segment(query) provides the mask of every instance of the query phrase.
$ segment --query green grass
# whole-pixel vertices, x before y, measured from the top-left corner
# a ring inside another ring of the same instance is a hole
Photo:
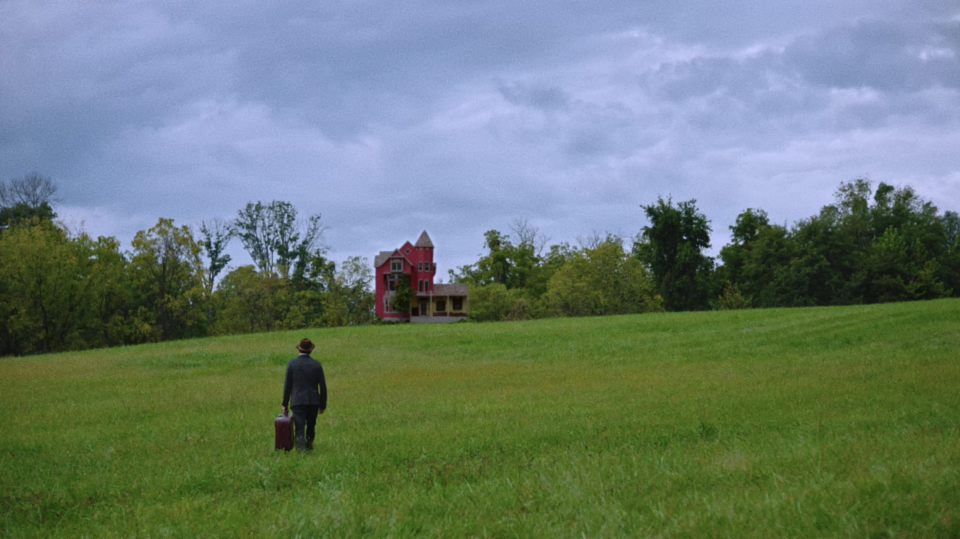
[[[857,307],[666,314],[492,324],[412,325],[334,329],[209,339],[48,356],[0,359],[0,537],[960,537],[960,300]],[[302,336],[313,338],[329,379],[330,409],[319,419],[317,450],[305,455],[273,451],[272,420],[279,413],[284,365]]]

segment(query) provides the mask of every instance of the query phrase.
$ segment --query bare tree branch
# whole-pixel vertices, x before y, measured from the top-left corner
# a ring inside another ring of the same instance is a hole
[[[9,184],[0,183],[0,206],[6,207],[22,204],[34,208],[57,201],[54,197],[57,191],[57,185],[48,177],[41,176],[37,173],[31,173],[22,177],[12,179]]]
[[[516,218],[513,222],[510,228],[518,240],[518,245],[529,245],[533,250],[536,256],[540,256],[550,238],[541,233],[538,228],[529,224],[528,219],[524,218]]]
[[[581,249],[594,249],[603,243],[603,239],[595,229],[589,236],[577,236],[576,240]]]

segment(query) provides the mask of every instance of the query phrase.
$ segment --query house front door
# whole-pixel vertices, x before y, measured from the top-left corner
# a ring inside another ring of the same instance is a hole
[[[419,302],[419,306],[420,316],[428,316],[428,304],[429,302],[425,300],[420,300]]]

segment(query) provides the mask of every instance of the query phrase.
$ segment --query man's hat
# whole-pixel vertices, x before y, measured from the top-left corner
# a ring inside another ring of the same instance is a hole
[[[298,351],[309,354],[315,347],[313,343],[312,343],[310,339],[305,338],[300,341],[297,347]]]

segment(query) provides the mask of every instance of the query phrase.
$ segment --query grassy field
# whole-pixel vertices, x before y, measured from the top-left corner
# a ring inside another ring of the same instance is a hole
[[[0,537],[924,537],[960,537],[960,300],[859,307],[665,314],[491,324],[409,325],[275,333],[0,360]],[[317,449],[309,454],[274,452],[272,421],[280,409],[283,367],[304,335],[313,339],[327,374],[331,403],[319,421]]]

